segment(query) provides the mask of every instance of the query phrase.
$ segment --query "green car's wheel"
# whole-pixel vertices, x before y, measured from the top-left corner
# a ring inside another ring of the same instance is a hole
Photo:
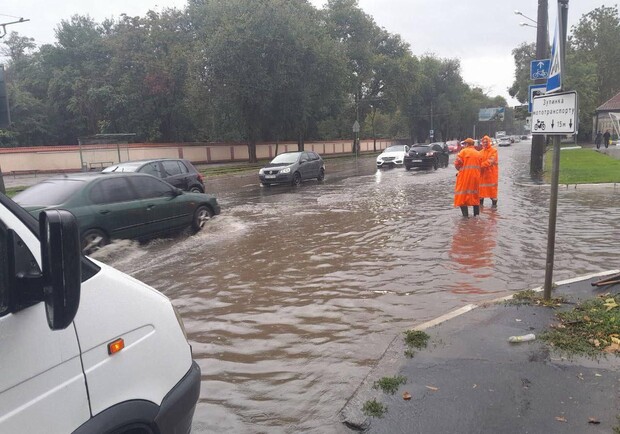
[[[204,226],[208,220],[212,218],[213,214],[209,208],[205,205],[201,205],[195,210],[192,222],[192,228],[194,232],[200,231]]]
[[[82,235],[81,244],[83,254],[89,255],[100,249],[105,245],[109,244],[109,240],[107,235],[102,231],[98,229],[89,229]]]

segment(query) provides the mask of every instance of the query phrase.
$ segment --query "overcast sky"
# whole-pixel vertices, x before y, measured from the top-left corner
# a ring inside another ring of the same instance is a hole
[[[522,42],[535,42],[536,29],[519,25],[520,21],[534,24],[514,13],[515,8],[536,21],[538,1],[531,0],[359,0],[360,7],[374,18],[375,22],[389,32],[398,34],[411,45],[412,52],[417,55],[432,53],[440,57],[457,58],[461,60],[462,74],[466,82],[483,88],[490,96],[502,95],[512,104],[518,104],[508,96],[507,88],[512,84],[514,77],[514,66],[511,50]],[[123,13],[142,16],[150,9],[157,11],[167,7],[183,8],[187,0],[47,0],[3,0],[0,6],[0,23],[6,23],[22,17],[31,21],[7,26],[7,32],[16,31],[23,36],[33,37],[38,44],[55,42],[54,29],[61,20],[70,18],[74,14],[89,15],[99,22],[106,18],[119,16]],[[583,14],[606,3],[601,0],[570,0],[569,5],[569,27],[575,24]],[[554,29],[557,10],[557,1],[549,0],[549,15],[550,29]],[[309,0],[317,7],[322,7],[326,0]],[[614,4],[612,0],[607,5]]]

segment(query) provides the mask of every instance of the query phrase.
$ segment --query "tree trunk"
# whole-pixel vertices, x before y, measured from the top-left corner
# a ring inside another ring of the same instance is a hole
[[[298,150],[300,151],[304,151],[304,140],[303,133],[300,132],[298,138]]]
[[[249,160],[250,163],[255,163],[257,162],[256,149],[256,141],[253,139],[251,139],[248,144],[248,148]]]

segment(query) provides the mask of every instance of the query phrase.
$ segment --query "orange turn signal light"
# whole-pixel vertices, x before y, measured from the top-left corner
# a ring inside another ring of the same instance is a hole
[[[113,341],[108,344],[108,355],[112,355],[122,350],[125,346],[124,341],[122,338],[120,338]]]

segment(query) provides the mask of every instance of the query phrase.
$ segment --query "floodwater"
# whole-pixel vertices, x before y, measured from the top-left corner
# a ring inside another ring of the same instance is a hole
[[[544,282],[549,199],[549,188],[520,185],[520,180],[527,179],[530,145],[522,142],[500,150],[500,196],[498,209],[484,208],[479,218],[463,219],[452,205],[455,171],[453,166],[435,171],[375,170],[373,158],[328,163],[325,183],[307,182],[299,188],[284,186],[263,188],[255,175],[208,181],[209,190],[216,193],[224,211],[197,235],[154,241],[146,245],[119,243],[111,246],[110,254],[99,258],[151,285],[169,296],[182,314],[196,360],[202,369],[202,389],[194,420],[193,432],[273,433],[278,432],[347,432],[338,420],[338,412],[385,351],[390,342],[408,328],[467,304],[538,286]],[[620,193],[613,188],[560,189],[555,260],[555,280],[618,267],[617,242],[620,237]]]

